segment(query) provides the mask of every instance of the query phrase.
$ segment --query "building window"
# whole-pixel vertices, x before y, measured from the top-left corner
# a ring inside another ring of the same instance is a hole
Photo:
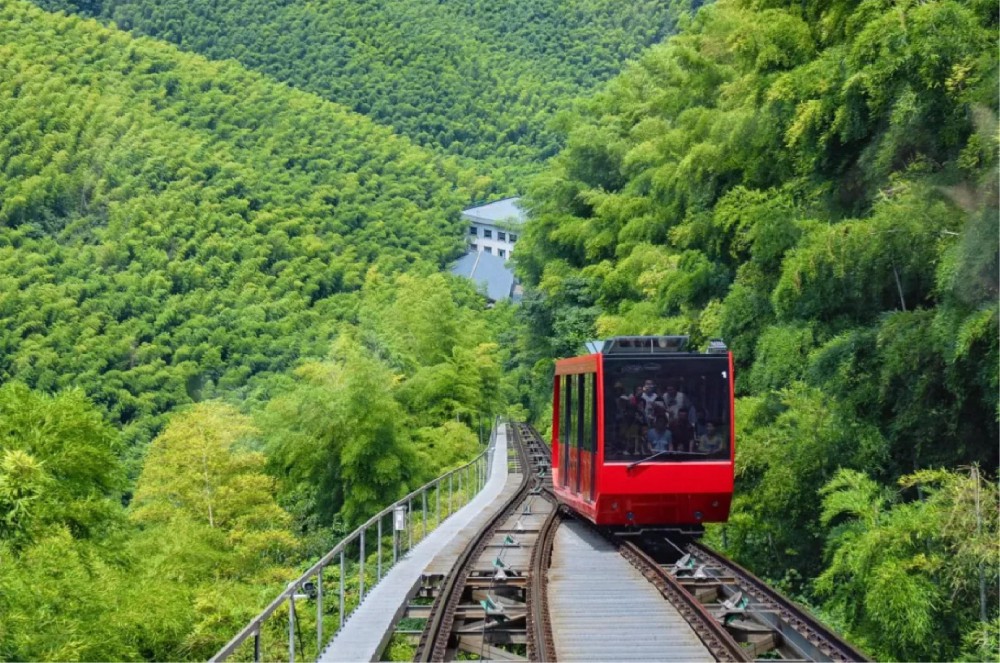
[[[502,241],[506,241],[506,233],[502,231],[498,231],[497,236],[498,240]]]
[[[503,258],[504,257],[506,256],[506,253],[504,249],[498,249],[497,253],[499,257]]]
[[[511,235],[510,233],[510,242],[513,243],[517,241],[517,235],[512,233]]]
[[[492,254],[492,248],[488,246],[487,246],[485,247],[484,247],[483,251],[489,254]]]
[[[478,236],[478,230],[476,226],[471,226],[469,229],[469,233],[474,236]]]
[[[483,237],[486,238],[492,238],[492,230],[490,229],[484,229],[483,232]]]
[[[478,245],[475,243],[471,243],[470,246],[471,251],[477,251],[478,249]]]

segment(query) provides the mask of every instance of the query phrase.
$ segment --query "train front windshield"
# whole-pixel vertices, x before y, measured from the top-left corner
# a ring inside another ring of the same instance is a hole
[[[605,460],[629,462],[647,458],[652,462],[679,462],[713,460],[726,460],[730,459],[731,379],[727,355],[677,355],[669,357],[629,358],[604,357]]]

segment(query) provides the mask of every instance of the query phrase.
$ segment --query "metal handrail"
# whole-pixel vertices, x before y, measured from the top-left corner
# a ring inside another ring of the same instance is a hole
[[[308,582],[315,577],[316,583],[308,589],[315,592],[317,607],[317,652],[321,654],[323,647],[323,596],[322,571],[337,559],[341,567],[339,590],[339,632],[349,615],[344,613],[345,595],[344,585],[345,555],[348,545],[359,542],[359,598],[354,610],[364,599],[365,532],[372,527],[377,527],[378,570],[375,585],[382,580],[382,560],[383,520],[401,507],[406,507],[405,516],[408,548],[412,546],[409,517],[414,498],[422,498],[422,538],[427,537],[427,493],[442,486],[446,479],[449,485],[448,506],[451,516],[454,479],[458,478],[458,490],[462,491],[463,473],[468,476],[475,467],[476,492],[482,489],[492,468],[492,451],[495,447],[497,429],[500,418],[496,417],[487,447],[468,463],[446,473],[406,495],[375,515],[344,538],[318,561],[293,581],[247,625],[210,659],[211,663],[225,661],[249,638],[254,638],[254,661],[262,661],[261,632],[263,624],[287,601],[289,606],[289,662],[295,661],[295,599],[303,597],[298,592],[305,589]],[[398,528],[393,526],[393,564],[396,563],[399,550]],[[443,522],[440,517],[440,489],[435,494],[438,526]],[[464,479],[467,486],[472,477]]]

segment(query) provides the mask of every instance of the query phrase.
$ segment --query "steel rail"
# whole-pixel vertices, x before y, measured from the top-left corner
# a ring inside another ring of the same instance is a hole
[[[664,570],[655,560],[632,541],[624,541],[596,527],[596,530],[618,546],[622,555],[659,590],[661,594],[681,615],[717,661],[749,661],[753,660],[744,649],[715,617],[671,575]]]
[[[528,608],[526,616],[527,652],[529,661],[556,662],[556,655],[548,602],[548,574],[556,533],[564,519],[564,515],[556,500],[550,484],[541,481],[541,492],[545,498],[556,506],[542,525],[537,536],[530,560],[531,577],[526,589],[526,601]],[[551,458],[550,451],[533,428],[526,424],[518,424],[518,434],[535,442],[535,446],[542,452],[538,454],[550,462]]]
[[[528,607],[527,618],[527,651],[529,660],[533,661],[556,662],[556,655],[550,615],[547,587],[548,583],[548,570],[551,561],[552,551],[556,533],[565,518],[560,508],[555,508],[541,527],[531,558],[531,576],[526,595]]]
[[[868,657],[848,643],[805,610],[773,589],[745,568],[702,544],[697,542],[690,542],[686,548],[693,555],[708,558],[716,565],[735,579],[740,589],[762,602],[770,602],[778,607],[779,617],[812,645],[833,661],[869,661]]]
[[[443,661],[446,653],[454,622],[455,613],[458,607],[465,584],[475,562],[483,552],[490,536],[499,525],[513,514],[514,509],[527,495],[531,485],[527,451],[519,437],[513,436],[522,471],[522,478],[517,491],[482,526],[459,556],[442,586],[440,591],[431,608],[431,613],[420,639],[414,659],[416,661]],[[495,459],[495,462],[506,462],[506,459]]]

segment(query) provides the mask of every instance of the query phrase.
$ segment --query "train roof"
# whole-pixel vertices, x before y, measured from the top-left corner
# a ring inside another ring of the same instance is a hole
[[[689,335],[659,335],[657,336],[618,336],[603,340],[588,341],[585,345],[589,354],[600,354],[608,356],[627,355],[653,355],[702,354],[695,351],[687,350]],[[724,354],[729,350],[723,341],[719,339],[711,339],[704,354]]]

